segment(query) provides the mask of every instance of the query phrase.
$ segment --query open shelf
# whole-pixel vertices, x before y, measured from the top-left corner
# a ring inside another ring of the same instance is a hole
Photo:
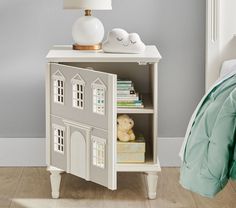
[[[154,163],[154,157],[152,151],[152,146],[149,142],[151,141],[147,141],[146,143],[146,147],[145,162],[143,163],[117,163],[116,166],[116,171],[119,172],[152,172],[157,172],[161,171],[161,168],[158,157]]]
[[[151,95],[149,94],[142,94],[143,102],[144,104],[144,108],[117,108],[117,113],[120,114],[152,114],[154,113],[154,109],[151,99]]]

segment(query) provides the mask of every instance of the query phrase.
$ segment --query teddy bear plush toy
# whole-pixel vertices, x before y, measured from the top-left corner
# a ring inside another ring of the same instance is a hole
[[[134,125],[134,121],[127,115],[119,115],[117,119],[117,134],[118,140],[123,142],[134,141],[135,139],[135,135],[132,129]]]

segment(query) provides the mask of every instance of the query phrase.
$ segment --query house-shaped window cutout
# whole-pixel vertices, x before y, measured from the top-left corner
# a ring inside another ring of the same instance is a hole
[[[65,147],[64,149],[65,133],[65,128],[61,126],[53,124],[55,125],[53,125],[53,129],[54,145],[54,151],[59,153],[64,154],[64,151]]]
[[[105,84],[102,82],[100,78],[98,78],[92,83],[93,95],[93,112],[98,114],[103,115],[105,114],[105,107],[106,102],[105,98],[106,88]]]
[[[92,155],[93,165],[100,168],[104,169],[105,167],[105,160],[106,154],[105,156],[106,144],[106,140],[95,136],[92,136]]]
[[[64,104],[64,86],[65,78],[62,73],[59,70],[55,72],[52,77],[53,81],[53,93],[54,99],[53,97],[54,103],[63,104]]]
[[[72,83],[72,103],[73,107],[80,109],[84,109],[85,86],[85,82],[81,77],[79,74],[75,74],[77,75],[73,77],[71,81]]]

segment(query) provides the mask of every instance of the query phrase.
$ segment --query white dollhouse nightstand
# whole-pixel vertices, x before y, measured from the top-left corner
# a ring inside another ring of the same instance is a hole
[[[48,168],[51,174],[52,198],[58,198],[61,178],[60,173],[65,172],[70,173],[86,180],[91,181],[104,186],[112,190],[117,190],[117,172],[142,172],[146,173],[149,200],[156,198],[156,189],[158,177],[157,173],[161,170],[157,154],[157,110],[158,78],[158,63],[161,58],[160,54],[155,46],[147,46],[145,53],[141,54],[111,54],[100,52],[88,52],[74,51],[68,46],[58,46],[50,50],[47,56],[48,66],[46,73],[46,157]],[[134,130],[145,135],[147,145],[145,159],[145,163],[130,164],[116,163],[117,151],[117,134],[116,126],[117,114],[127,114],[134,119],[135,125]],[[117,108],[116,100],[117,82],[117,76],[123,78],[133,80],[137,89],[143,96],[144,104],[144,108]]]

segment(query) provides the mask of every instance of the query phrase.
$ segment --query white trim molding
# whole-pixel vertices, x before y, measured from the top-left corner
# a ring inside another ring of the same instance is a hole
[[[32,166],[40,167],[42,166],[46,166],[45,150],[45,146],[46,138],[0,138],[0,167],[4,167],[25,166],[27,167]],[[160,161],[161,167],[179,167],[181,163],[180,159],[178,155],[183,141],[183,137],[170,137],[166,138],[162,137],[158,139],[158,154]]]
[[[218,37],[219,33],[218,35],[219,19],[219,4],[218,0],[211,0],[210,5],[211,15],[210,13],[211,17],[210,18],[211,24],[210,29],[211,27],[211,40],[213,43],[217,41]]]
[[[220,14],[219,15],[220,9],[220,7],[219,0],[207,0],[206,3],[206,10],[207,8],[206,15],[206,59],[205,80],[205,84],[206,92],[218,77],[219,76],[220,60],[219,54],[220,46],[219,35],[220,24],[219,20]]]

